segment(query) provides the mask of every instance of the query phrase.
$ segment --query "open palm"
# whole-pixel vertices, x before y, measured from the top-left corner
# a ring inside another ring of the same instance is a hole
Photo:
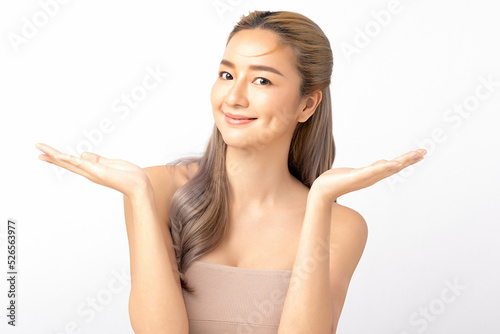
[[[320,193],[322,197],[332,202],[340,196],[360,189],[368,187],[383,179],[388,177],[417,162],[423,159],[423,156],[428,152],[424,149],[417,150],[408,152],[390,161],[384,160],[380,160],[368,166],[359,168],[333,168],[322,173],[312,184],[311,189]]]
[[[67,154],[62,153],[46,144],[40,143],[34,146],[45,153],[38,157],[42,160],[66,169],[72,172],[83,176],[93,182],[116,190],[130,197],[138,191],[142,191],[149,182],[148,176],[143,169],[136,165],[127,161],[119,159],[109,159],[90,152],[81,153],[81,157],[77,157]]]

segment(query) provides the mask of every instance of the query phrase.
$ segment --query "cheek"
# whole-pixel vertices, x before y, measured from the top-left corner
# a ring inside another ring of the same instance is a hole
[[[280,124],[287,127],[290,123],[294,123],[297,117],[296,112],[297,114],[296,108],[297,109],[295,98],[292,96],[281,94],[275,93],[277,94],[271,94],[262,99],[258,99],[257,101],[261,110],[265,110],[266,116],[272,119],[277,125]]]
[[[217,107],[221,105],[224,100],[224,90],[222,86],[217,82],[212,86],[210,97],[210,100],[213,107]]]
[[[217,101],[216,97],[217,91],[216,85],[215,83],[212,87],[210,95],[210,101],[213,107],[214,105],[215,107],[216,99]]]

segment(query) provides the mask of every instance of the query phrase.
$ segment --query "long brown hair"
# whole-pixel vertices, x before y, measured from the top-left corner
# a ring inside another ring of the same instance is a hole
[[[330,90],[330,81],[333,65],[333,58],[329,41],[318,25],[308,18],[298,13],[286,11],[254,11],[241,18],[229,35],[226,45],[237,32],[246,29],[267,29],[276,33],[281,43],[291,46],[294,54],[295,64],[301,77],[300,93],[302,98],[316,90],[321,90],[322,98],[313,115],[305,122],[298,122],[292,137],[288,159],[289,172],[309,188],[314,180],[321,174],[332,167],[335,156],[335,147],[332,131],[332,112]],[[195,291],[188,283],[184,275],[191,263],[217,247],[226,235],[228,228],[228,184],[225,161],[227,146],[215,123],[205,151],[201,157],[180,158],[166,165],[188,164],[196,161],[199,165],[197,171],[173,196],[170,203],[170,211],[171,231],[182,288],[191,293]]]

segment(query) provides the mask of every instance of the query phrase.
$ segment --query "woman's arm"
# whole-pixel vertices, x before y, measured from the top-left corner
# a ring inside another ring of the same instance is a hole
[[[294,264],[289,287],[285,301],[278,330],[278,334],[309,333],[326,334],[331,332],[333,325],[333,306],[330,288],[330,232],[332,204],[318,199],[310,192],[308,197],[305,215],[300,237],[298,249]]]
[[[350,214],[342,214],[335,217],[338,223],[332,220],[332,209],[333,201],[344,194],[368,187],[385,178],[392,175],[421,160],[426,153],[424,148],[404,154],[390,161],[380,160],[366,167],[360,168],[336,168],[326,171],[316,179],[310,189],[297,253],[287,295],[285,300],[278,332],[282,334],[307,333],[328,334],[335,332],[350,279],[363,251],[366,240],[367,229],[363,218],[352,209]],[[340,235],[331,236],[332,232]],[[332,224],[336,228],[332,231]]]
[[[157,191],[156,196],[164,200],[159,211],[153,187],[150,183],[132,197],[124,196],[124,205],[130,251],[131,289],[129,304],[130,321],[135,333],[168,333],[181,334],[188,333],[188,320],[177,268],[172,240],[168,227],[168,203],[174,190],[171,182],[154,182],[155,176],[154,170],[146,168],[145,170],[152,182],[162,188],[161,193]]]
[[[312,193],[308,200],[298,251],[290,286],[285,302],[288,306],[283,310],[280,325],[280,333],[318,333],[335,334],[344,303],[350,281],[363,252],[366,243],[368,231],[366,221],[358,212],[347,207],[337,204],[329,205],[320,201],[314,201]]]
[[[129,305],[130,320],[135,333],[159,333],[182,334],[188,333],[188,322],[171,236],[169,230],[169,203],[177,187],[176,166],[156,166],[143,169],[133,163],[120,159],[109,159],[91,152],[84,152],[78,157],[63,153],[43,143],[39,143],[34,146],[45,154],[38,156],[42,160],[83,176],[95,183],[118,191],[123,194],[125,216],[130,254],[131,283],[132,283]]]

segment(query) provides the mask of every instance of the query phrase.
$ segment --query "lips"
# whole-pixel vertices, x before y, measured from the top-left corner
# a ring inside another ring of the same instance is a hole
[[[226,116],[233,119],[238,120],[253,120],[258,118],[254,118],[243,115],[239,115],[227,113],[225,113]]]

